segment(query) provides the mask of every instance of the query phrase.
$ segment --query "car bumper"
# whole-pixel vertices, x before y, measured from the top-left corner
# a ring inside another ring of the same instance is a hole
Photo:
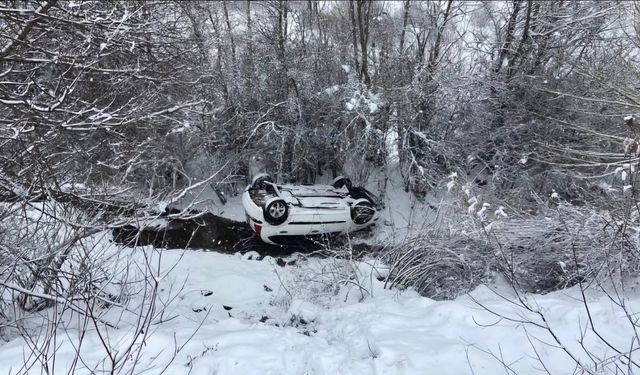
[[[320,235],[335,234],[341,234],[361,230],[375,224],[378,219],[377,215],[368,225],[356,225],[349,220],[334,222],[302,222],[293,220],[281,225],[273,226],[248,216],[247,219],[250,227],[264,242],[272,244],[282,244],[287,241],[286,237],[311,237]]]

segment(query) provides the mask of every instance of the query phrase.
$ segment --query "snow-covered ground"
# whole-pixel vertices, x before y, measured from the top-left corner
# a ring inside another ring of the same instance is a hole
[[[281,267],[274,258],[257,259],[254,254],[228,255],[211,252],[116,248],[120,258],[119,267],[125,262],[131,270],[142,263],[146,253],[153,264],[160,264],[158,307],[165,305],[164,313],[155,315],[144,340],[134,336],[138,322],[137,317],[116,306],[100,310],[102,319],[117,326],[108,329],[99,323],[101,335],[91,323],[85,328],[78,316],[61,316],[64,323],[57,328],[55,365],[50,363],[52,373],[66,373],[75,365],[75,373],[98,373],[110,370],[102,340],[106,339],[117,352],[131,344],[142,349],[140,358],[125,360],[128,370],[137,361],[134,373],[203,374],[492,374],[504,373],[533,374],[545,373],[545,368],[552,374],[573,374],[575,363],[545,329],[520,322],[529,319],[538,324],[544,324],[540,317],[509,302],[514,296],[506,285],[481,286],[468,295],[452,301],[434,301],[410,291],[386,290],[382,278],[387,273],[383,265],[360,261],[292,257],[284,260],[292,263]],[[594,358],[616,357],[617,353],[588,330],[588,317],[577,288],[545,295],[526,295],[527,301],[545,314],[548,323],[567,350],[586,364],[593,364],[581,346],[581,340]],[[614,307],[606,295],[594,291],[587,296],[595,329],[614,347],[624,349],[633,348],[634,331],[623,311]],[[22,367],[29,353],[29,346],[21,337],[0,343],[0,374],[23,373]],[[630,310],[640,309],[640,298],[636,295],[626,302]],[[136,306],[144,298],[140,294],[132,296],[129,306]],[[73,362],[75,350],[81,340],[81,361]],[[515,320],[500,319],[485,309],[507,316]],[[35,364],[27,373],[40,373],[41,365]],[[32,318],[28,324],[38,329],[38,318]],[[51,319],[53,311],[43,313]]]
[[[109,373],[112,367],[111,354],[125,373],[172,374],[462,374],[567,374],[576,372],[576,360],[597,373],[631,373],[619,351],[635,353],[639,344],[634,325],[640,301],[635,284],[627,284],[625,310],[615,305],[607,295],[593,287],[586,293],[588,311],[578,287],[550,294],[522,296],[531,310],[522,307],[513,291],[497,276],[494,285],[484,285],[453,301],[435,301],[408,290],[385,289],[386,266],[377,261],[328,258],[307,258],[294,254],[286,259],[262,258],[256,253],[230,255],[213,252],[119,248],[109,241],[110,233],[96,235],[94,252],[105,259],[104,267],[113,269],[110,290],[117,295],[120,279],[128,279],[127,294],[117,305],[97,307],[98,322],[89,321],[77,314],[58,314],[54,307],[35,315],[21,315],[20,324],[36,341],[25,341],[13,328],[0,333],[0,369],[0,374],[44,373],[43,365],[31,349],[44,347],[41,340],[51,340],[47,352],[49,373]],[[404,191],[398,175],[388,181],[383,224],[357,239],[388,244],[434,227],[445,230],[464,215],[452,215],[456,200],[443,191],[421,202],[413,200]],[[223,206],[208,187],[183,199],[180,208],[196,208],[238,220],[245,219],[239,195]],[[156,280],[158,293],[148,326],[139,317],[152,297],[145,293]],[[367,188],[375,192],[381,181],[374,176]]]

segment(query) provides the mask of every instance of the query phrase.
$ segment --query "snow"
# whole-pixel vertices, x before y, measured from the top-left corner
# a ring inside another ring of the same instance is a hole
[[[505,208],[503,206],[499,206],[497,210],[494,213],[495,216],[508,217],[508,216],[504,211]]]
[[[353,92],[353,96],[345,103],[345,106],[348,111],[357,110],[361,110],[364,112],[365,108],[370,115],[378,112],[382,104],[382,95],[373,93],[369,91],[362,93],[357,90]]]
[[[378,111],[378,104],[373,102],[370,102],[368,103],[369,113],[372,114]]]
[[[165,367],[168,374],[422,374],[426,373],[449,374],[545,373],[537,354],[552,374],[574,373],[575,363],[558,345],[534,310],[541,311],[555,334],[577,359],[590,364],[581,342],[598,358],[611,360],[611,366],[622,364],[614,352],[589,329],[589,319],[579,290],[575,288],[544,295],[522,295],[534,312],[518,307],[513,291],[498,276],[493,284],[480,286],[469,294],[452,301],[436,301],[419,295],[413,290],[386,289],[384,279],[391,273],[390,267],[374,259],[351,261],[348,257],[318,259],[294,254],[284,259],[285,266],[268,256],[263,258],[255,251],[244,254],[224,254],[213,252],[119,248],[104,238],[100,244],[125,261],[109,265],[121,274],[131,272],[133,280],[144,264],[160,264],[160,273],[138,278],[159,281],[158,308],[165,311],[155,316],[147,337],[136,336],[138,318],[134,308],[145,303],[144,294],[139,291],[128,300],[131,312],[117,306],[102,310],[101,317],[118,328],[99,327],[117,349],[132,345],[143,350],[133,373],[160,373]],[[388,244],[406,238],[407,234],[434,226],[447,212],[428,209],[431,204],[445,208],[458,198],[442,189],[441,195],[427,196],[422,203],[404,192],[397,168],[385,172],[389,177],[384,215],[385,225],[377,227],[369,240]],[[85,332],[81,317],[64,315],[56,333],[56,373],[86,374],[109,370],[100,336],[93,326]],[[586,292],[593,324],[609,343],[618,348],[629,348],[635,333],[624,311],[615,307],[604,293],[593,290]],[[219,203],[209,183],[189,192],[180,203],[240,220],[244,217],[240,196],[230,196],[226,206]],[[0,374],[19,374],[31,345],[15,335],[5,342],[0,341]],[[507,217],[504,206],[488,204],[467,185],[459,185],[467,197],[469,213],[482,217],[495,209],[494,217]],[[634,289],[638,284],[631,281],[625,305],[632,314],[640,308],[640,295]],[[33,328],[48,327],[40,320],[56,312],[47,311],[24,321]],[[81,351],[82,361],[74,362],[75,348],[80,338],[84,341]],[[369,184],[380,184],[381,177],[372,172]],[[148,220],[143,225],[164,226],[163,220]],[[123,371],[132,370],[133,361],[125,361]],[[508,372],[497,358],[502,358],[511,368]],[[448,178],[456,184],[458,176],[453,172]],[[491,311],[504,315],[505,319],[495,316]],[[560,198],[554,190],[552,197]]]
[[[332,95],[339,91],[341,87],[340,85],[334,85],[324,90],[326,94],[331,95]]]
[[[450,192],[451,192],[451,190],[456,184],[457,183],[453,180],[452,180],[448,182],[447,183],[447,191]]]
[[[227,199],[226,205],[222,203],[217,196],[211,184],[203,184],[197,188],[189,192],[179,200],[171,204],[171,206],[181,210],[187,209],[195,209],[204,212],[208,212],[234,220],[239,221],[245,221],[246,217],[242,203],[242,191],[246,184],[238,184],[236,193],[225,194]],[[158,207],[159,211],[163,211],[165,207]]]
[[[354,104],[350,101],[345,104],[346,109],[349,111],[353,110],[354,108]]]
[[[60,191],[64,192],[65,193],[83,193],[87,191],[87,188],[85,184],[81,183],[67,183],[60,185]]]
[[[488,203],[484,203],[483,202],[482,207],[476,214],[479,218],[483,219],[484,218],[484,214],[486,211],[489,206],[490,208],[490,204]]]
[[[572,373],[575,365],[565,353],[552,347],[553,339],[549,333],[538,327],[498,318],[480,306],[518,320],[527,319],[540,324],[538,316],[508,302],[515,298],[505,283],[479,287],[470,294],[451,301],[435,301],[418,295],[410,290],[401,291],[384,289],[384,281],[378,281],[370,263],[331,259],[296,259],[296,264],[279,267],[273,258],[258,260],[240,256],[207,252],[169,250],[152,254],[167,273],[160,280],[160,300],[171,301],[166,307],[163,320],[156,319],[144,343],[136,372],[158,373],[167,365],[167,373],[224,374],[423,374],[432,371],[439,374],[494,374],[504,372],[504,366],[493,356],[502,357],[517,374],[539,374],[541,369],[532,344],[551,373]],[[587,356],[581,353],[579,340],[589,319],[576,289],[544,295],[524,295],[525,301],[541,310],[554,331],[572,353],[586,362]],[[621,347],[630,343],[634,334],[622,312],[613,308],[606,295],[587,293],[594,323],[611,344]],[[86,368],[109,369],[102,361],[106,355],[93,328],[84,333],[82,358],[87,367],[79,362],[75,374],[92,373]],[[56,373],[66,373],[73,360],[73,345],[81,336],[81,329],[69,318],[67,334],[60,331],[57,340]],[[18,373],[28,347],[21,338],[0,344],[0,374]],[[109,340],[128,344],[136,321],[130,317],[109,331]],[[583,341],[596,356],[614,355],[587,330]],[[151,254],[151,249],[119,249],[130,259],[140,261],[143,253]],[[636,297],[626,302],[630,309],[640,308],[640,298]],[[114,311],[103,316],[113,320],[118,313]]]
[[[186,121],[183,125],[173,129],[167,134],[171,134],[182,133],[184,132],[191,128],[190,124],[187,122]]]

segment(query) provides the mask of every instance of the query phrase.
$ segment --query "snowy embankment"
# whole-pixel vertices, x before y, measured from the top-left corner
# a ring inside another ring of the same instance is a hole
[[[503,373],[536,374],[548,371],[554,375],[574,372],[575,362],[558,345],[546,329],[522,321],[544,324],[539,316],[509,302],[515,297],[508,287],[499,285],[479,287],[470,294],[452,301],[436,301],[419,296],[415,292],[384,289],[384,266],[345,260],[289,258],[287,264],[272,258],[257,260],[254,254],[237,255],[175,250],[160,250],[118,249],[119,261],[113,267],[128,266],[131,271],[146,263],[158,265],[158,301],[155,315],[146,333],[133,337],[139,326],[138,317],[117,306],[100,309],[100,320],[114,325],[109,329],[101,323],[84,325],[78,315],[62,317],[53,345],[57,354],[48,367],[54,373],[66,373],[75,367],[75,373],[98,373],[111,370],[103,341],[107,341],[116,353],[130,346],[141,349],[140,355],[126,359],[124,369],[134,373],[201,374],[492,374]],[[571,354],[588,366],[593,363],[581,347],[581,341],[595,359],[615,358],[617,353],[597,338],[589,328],[589,320],[578,289],[571,289],[546,295],[526,295],[528,302],[544,313],[550,327]],[[634,331],[623,311],[614,307],[606,295],[595,292],[587,297],[594,327],[613,347],[628,348],[633,344]],[[41,366],[29,352],[30,345],[20,337],[0,344],[0,374],[24,373],[24,362],[35,361],[28,373],[40,373]],[[640,298],[636,296],[625,302],[630,310],[640,309]],[[143,303],[141,294],[133,294],[127,306]],[[32,317],[26,324],[35,330],[44,326]],[[76,349],[81,341],[81,360],[74,361]],[[500,319],[486,309],[513,319]],[[52,310],[42,314],[50,319],[56,316]],[[613,361],[610,368],[616,365],[624,366],[622,361]]]
[[[345,249],[338,258],[305,258],[295,254],[286,259],[261,258],[255,253],[229,255],[210,252],[119,247],[110,242],[110,231],[95,235],[77,250],[89,251],[86,260],[95,261],[101,273],[113,278],[95,280],[109,300],[94,305],[94,299],[66,300],[75,310],[62,303],[33,314],[7,308],[17,325],[0,328],[0,374],[43,373],[99,373],[103,372],[165,374],[468,374],[566,374],[575,372],[577,362],[594,373],[632,373],[640,367],[636,358],[629,368],[624,353],[635,353],[638,346],[634,311],[640,310],[640,296],[628,280],[622,300],[593,286],[583,295],[578,287],[544,295],[518,295],[495,275],[493,284],[476,288],[471,293],[451,301],[435,301],[410,290],[390,290],[384,279],[390,270],[377,260],[351,260]],[[419,203],[403,192],[399,177],[388,181],[384,222],[370,233],[358,234],[355,240],[387,244],[402,241],[410,234],[436,229],[445,230],[466,217],[447,214],[455,204],[454,198],[444,195]],[[230,197],[225,206],[205,202],[199,209],[241,220],[243,212],[239,197]],[[16,296],[6,289],[0,301],[6,303]],[[624,301],[624,309],[615,304]]]

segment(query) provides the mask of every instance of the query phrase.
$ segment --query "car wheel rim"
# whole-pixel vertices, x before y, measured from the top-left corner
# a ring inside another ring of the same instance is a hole
[[[286,208],[284,204],[280,203],[274,203],[269,209],[269,213],[272,217],[276,218],[280,218],[281,217],[285,214]]]
[[[364,224],[371,220],[373,216],[373,211],[370,207],[364,206],[356,206],[354,209],[354,217],[353,219],[356,224]]]

